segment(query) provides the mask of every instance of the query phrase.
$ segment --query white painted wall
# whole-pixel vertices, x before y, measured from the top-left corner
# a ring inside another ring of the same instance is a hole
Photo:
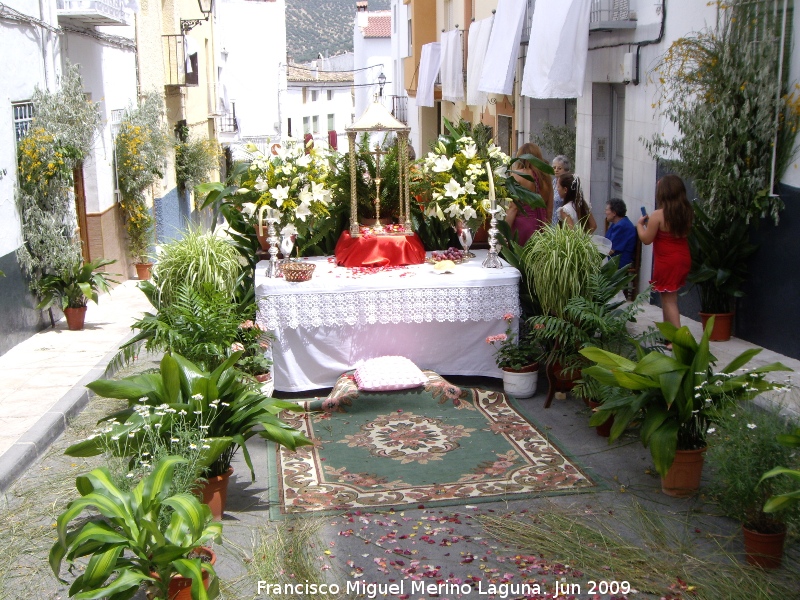
[[[304,135],[303,122],[304,117],[308,117],[313,128],[313,117],[318,116],[319,131],[312,134],[316,143],[327,146],[328,140],[328,114],[334,114],[334,129],[337,133],[337,145],[339,151],[346,152],[348,143],[345,128],[351,124],[354,110],[352,92],[350,86],[342,87],[342,83],[333,84],[329,87],[325,86],[322,82],[318,85],[294,82],[289,82],[283,111],[287,120],[290,118],[292,123],[292,137],[296,139],[303,139]],[[306,99],[304,104],[302,86],[307,86]],[[312,102],[312,91],[317,91],[317,100]],[[332,92],[332,99],[328,101],[327,96],[328,89]],[[288,129],[283,129],[286,134]]]
[[[6,65],[17,65],[17,67],[0,69],[0,148],[0,257],[13,252],[22,244],[21,226],[15,200],[16,178],[16,145],[13,124],[12,102],[29,101],[36,87],[55,89],[57,76],[61,72],[59,60],[60,52],[58,36],[33,25],[16,24],[0,20],[0,53]],[[7,0],[5,5],[23,14],[57,26],[55,11],[55,1],[43,3],[44,11],[40,12],[39,0]]]
[[[383,92],[384,98],[396,94],[397,82],[393,80],[392,41],[390,37],[384,38],[364,38],[357,20],[354,29],[354,60],[355,108],[356,120],[360,117],[379,92],[378,77],[382,71],[386,77],[386,82]],[[390,14],[389,11],[375,11],[375,13]]]
[[[228,98],[236,103],[236,113],[240,128],[239,137],[275,135],[280,134],[280,124],[282,119],[279,97],[286,89],[285,67],[286,49],[285,0],[275,0],[271,2],[254,2],[246,0],[219,0],[215,5],[217,42],[219,53],[220,80],[227,88]]]

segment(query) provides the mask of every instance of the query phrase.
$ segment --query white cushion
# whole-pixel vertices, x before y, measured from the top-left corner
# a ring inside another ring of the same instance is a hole
[[[423,386],[428,380],[424,373],[409,359],[401,356],[384,356],[367,360],[356,369],[354,376],[359,389],[363,391],[384,391],[408,389]]]

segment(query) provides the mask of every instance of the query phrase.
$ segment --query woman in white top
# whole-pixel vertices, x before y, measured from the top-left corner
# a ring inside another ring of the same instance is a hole
[[[580,223],[584,230],[592,234],[597,228],[597,224],[591,212],[591,207],[585,199],[582,192],[580,180],[576,175],[568,174],[562,174],[558,179],[558,192],[565,201],[558,211],[560,222],[573,229],[576,224]]]

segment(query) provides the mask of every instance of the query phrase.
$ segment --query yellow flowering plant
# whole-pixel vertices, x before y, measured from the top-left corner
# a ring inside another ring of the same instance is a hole
[[[260,218],[263,226],[267,217],[276,219],[278,231],[282,236],[293,235],[306,238],[313,229],[316,222],[329,216],[328,206],[331,198],[331,190],[325,185],[329,170],[329,164],[325,156],[312,146],[305,147],[300,141],[288,140],[283,147],[277,148],[273,156],[265,156],[253,144],[246,146],[253,159],[242,179],[241,186],[236,194],[246,214],[256,217],[256,228]]]

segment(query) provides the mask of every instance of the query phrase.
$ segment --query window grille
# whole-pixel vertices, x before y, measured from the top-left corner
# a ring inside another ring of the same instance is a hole
[[[12,103],[13,113],[13,119],[16,142],[19,142],[27,133],[33,118],[33,114],[34,110],[33,103],[28,101],[29,102],[22,102]]]

